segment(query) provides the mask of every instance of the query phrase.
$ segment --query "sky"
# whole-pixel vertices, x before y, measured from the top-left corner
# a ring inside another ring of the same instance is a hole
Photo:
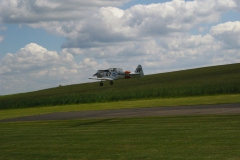
[[[33,91],[65,85],[94,82],[88,79],[99,69],[106,69],[112,67],[121,68],[134,71],[138,64],[142,64],[145,75],[201,67],[236,63],[240,63],[240,0],[143,0],[89,0],[85,1],[69,0],[0,0],[0,95],[5,95]]]

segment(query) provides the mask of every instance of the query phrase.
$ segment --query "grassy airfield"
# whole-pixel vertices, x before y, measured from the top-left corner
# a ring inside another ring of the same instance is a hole
[[[0,123],[0,160],[9,159],[239,159],[240,155],[240,124],[240,115],[204,115],[202,116],[181,116],[159,117],[144,117],[104,119],[75,120],[57,121],[24,122],[12,123]],[[92,83],[60,87],[34,92],[0,97],[0,119],[23,116],[55,112],[127,108],[162,106],[194,105],[205,104],[234,103],[240,103],[240,64],[211,67],[146,76],[139,81],[135,79],[119,81],[115,81],[112,87],[106,82],[103,87],[99,87],[97,83]]]
[[[185,159],[239,159],[240,155],[239,148],[240,150],[240,126],[240,115],[234,115],[216,116],[199,116],[151,117],[104,119],[81,120],[61,121],[48,121],[36,122],[14,123],[0,123],[1,134],[0,139],[0,160],[19,159],[109,159]]]

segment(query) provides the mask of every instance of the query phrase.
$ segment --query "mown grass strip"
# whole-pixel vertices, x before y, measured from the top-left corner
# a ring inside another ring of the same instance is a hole
[[[239,123],[240,119],[240,115],[230,115],[224,116],[215,116],[159,117],[129,118],[80,120],[60,121],[27,122],[23,123],[0,123],[1,134],[0,139],[0,159],[60,159],[149,159],[226,159],[239,159],[240,155],[239,149],[240,143],[239,137],[240,133]]]
[[[31,108],[19,109],[1,110],[0,113],[0,119],[14,118],[17,117],[33,115],[43,114],[55,112],[64,112],[77,111],[98,110],[114,109],[131,108],[151,107],[162,106],[181,106],[209,104],[223,104],[240,103],[240,94],[236,94],[234,95],[226,95],[208,96],[192,97],[176,98],[154,99],[137,100],[131,101],[122,101],[116,102],[98,103],[84,104],[70,105],[61,106],[43,107]]]

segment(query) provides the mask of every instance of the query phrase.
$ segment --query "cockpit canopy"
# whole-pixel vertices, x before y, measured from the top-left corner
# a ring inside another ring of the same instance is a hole
[[[123,73],[123,69],[121,68],[109,68],[109,71],[112,72]]]

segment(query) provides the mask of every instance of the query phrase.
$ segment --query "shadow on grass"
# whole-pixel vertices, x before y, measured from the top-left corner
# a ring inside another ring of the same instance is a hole
[[[71,128],[77,127],[86,126],[92,125],[99,124],[107,122],[108,123],[115,123],[120,122],[120,120],[114,119],[97,119],[95,120],[88,120],[85,122],[81,120],[81,122],[76,122],[73,126],[72,124]]]

